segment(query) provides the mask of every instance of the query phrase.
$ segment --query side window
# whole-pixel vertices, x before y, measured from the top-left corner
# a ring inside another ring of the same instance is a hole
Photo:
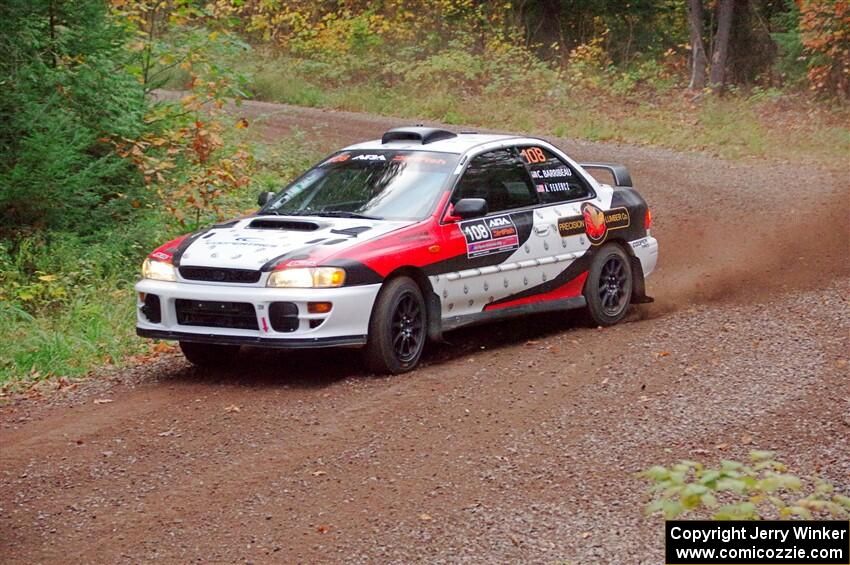
[[[544,147],[530,146],[517,148],[523,161],[527,166],[536,190],[544,204],[586,198],[591,195],[590,190],[583,178],[570,166]]]
[[[500,149],[481,154],[473,158],[457,185],[452,198],[453,204],[463,198],[483,198],[487,200],[490,213],[535,205],[539,202],[525,167],[510,149]]]

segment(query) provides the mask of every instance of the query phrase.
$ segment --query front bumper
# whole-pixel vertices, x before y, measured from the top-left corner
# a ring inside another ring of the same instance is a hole
[[[281,289],[252,286],[157,281],[145,279],[137,283],[135,288],[138,293],[137,335],[150,338],[227,344],[239,344],[283,348],[303,348],[337,346],[359,346],[365,344],[372,308],[381,284],[324,289]],[[250,304],[256,317],[256,329],[229,327],[216,327],[183,323],[178,320],[177,300]],[[278,302],[288,302],[297,306],[297,321],[286,331],[276,331],[270,319],[270,305]],[[160,321],[152,321],[143,307],[146,295],[159,296]],[[331,312],[323,314],[308,313],[308,302],[332,302]]]

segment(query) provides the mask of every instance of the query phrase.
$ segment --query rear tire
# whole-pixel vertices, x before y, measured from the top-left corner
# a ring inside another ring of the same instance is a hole
[[[627,313],[632,298],[633,284],[631,265],[629,258],[623,249],[615,244],[607,244],[599,249],[592,261],[584,291],[589,316],[593,323],[599,326],[611,326],[623,319]]]
[[[364,359],[367,366],[373,372],[384,374],[397,374],[413,370],[420,360],[427,336],[426,304],[418,285],[409,277],[397,277],[385,283],[379,294],[370,320],[368,338],[364,353]]]
[[[179,346],[185,358],[191,363],[196,366],[204,368],[209,368],[224,367],[231,364],[235,359],[239,351],[240,347],[236,345],[226,345],[192,342],[180,341]]]

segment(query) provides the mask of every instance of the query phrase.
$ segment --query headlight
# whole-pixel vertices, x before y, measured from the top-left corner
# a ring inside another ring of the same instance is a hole
[[[326,288],[339,287],[343,285],[345,281],[345,272],[342,268],[326,267],[317,267],[315,268],[289,268],[272,272],[267,282],[267,287],[290,288]]]
[[[176,281],[175,267],[172,264],[147,258],[144,261],[142,267],[142,277],[146,279],[165,281]]]

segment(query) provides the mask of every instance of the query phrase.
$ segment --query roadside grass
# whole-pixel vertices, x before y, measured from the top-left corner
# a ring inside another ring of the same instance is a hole
[[[616,81],[593,88],[564,82],[548,90],[534,86],[499,89],[486,84],[433,80],[380,80],[367,73],[352,72],[343,78],[330,76],[327,68],[314,62],[257,49],[252,69],[245,71],[251,91],[256,99],[304,106],[364,112],[410,119],[430,119],[452,124],[521,131],[579,139],[659,146],[684,151],[702,151],[727,159],[757,158],[784,161],[791,160],[826,165],[844,162],[850,149],[850,108],[818,101],[807,96],[754,89],[748,92],[735,90],[721,97],[706,92],[698,94],[671,88],[636,90],[614,95]]]
[[[93,287],[76,294],[74,298],[51,310],[34,315],[19,307],[6,303],[0,308],[0,383],[9,380],[37,379],[54,375],[77,377],[83,375],[95,366],[120,362],[126,355],[143,351],[148,346],[133,336],[130,325],[134,317],[135,301],[128,281],[111,281],[99,288]]]

